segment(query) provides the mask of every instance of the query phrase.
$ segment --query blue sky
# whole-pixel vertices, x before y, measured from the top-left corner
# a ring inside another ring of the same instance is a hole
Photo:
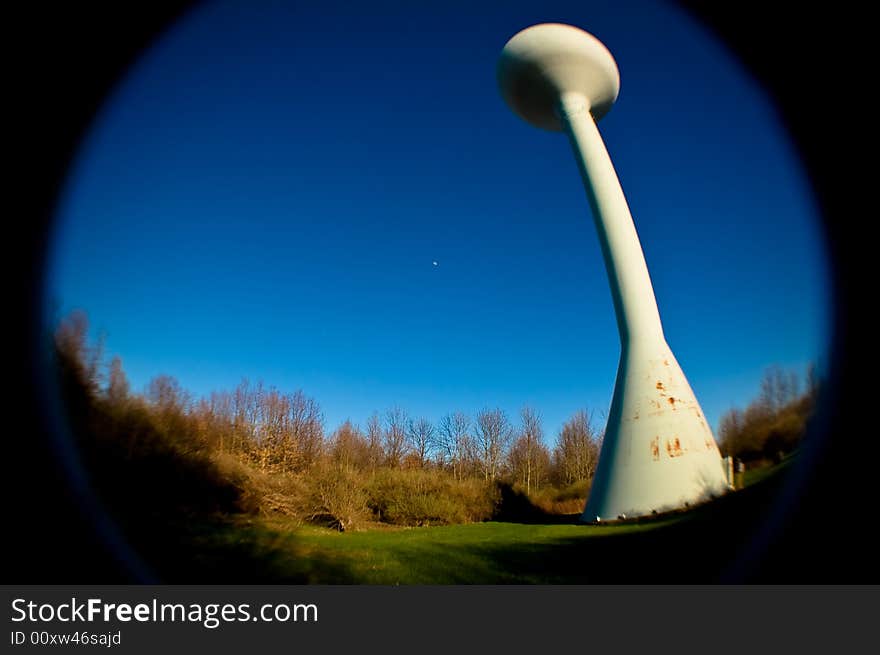
[[[135,391],[157,374],[171,374],[195,394],[234,387],[244,376],[289,391],[301,388],[321,403],[329,432],[346,417],[360,423],[395,404],[434,421],[448,411],[500,406],[513,417],[525,403],[542,412],[549,442],[567,417],[584,406],[601,415],[609,404],[620,350],[611,300],[590,211],[565,135],[537,130],[518,119],[502,102],[494,79],[498,53],[512,34],[536,22],[568,22],[592,32],[610,48],[621,71],[619,101],[599,124],[630,204],[655,287],[666,336],[714,427],[723,411],[754,398],[763,369],[772,363],[799,369],[825,357],[830,311],[828,272],[820,221],[807,178],[772,104],[726,48],[682,11],[660,2],[471,2],[205,2],[157,40],[119,83],[87,132],[60,199],[48,261],[46,303],[55,314],[82,307],[111,354],[119,354]]]

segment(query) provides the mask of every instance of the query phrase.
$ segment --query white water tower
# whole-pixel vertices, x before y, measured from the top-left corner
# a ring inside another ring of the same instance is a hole
[[[724,493],[730,488],[717,444],[693,391],[665,339],[650,277],[628,205],[596,124],[617,99],[620,83],[616,62],[606,47],[594,36],[569,24],[537,24],[518,33],[504,46],[497,70],[502,96],[514,112],[530,124],[552,131],[565,131],[570,139],[591,207],[607,271],[621,340],[621,356],[601,454],[582,520],[592,522],[649,515],[689,507]]]

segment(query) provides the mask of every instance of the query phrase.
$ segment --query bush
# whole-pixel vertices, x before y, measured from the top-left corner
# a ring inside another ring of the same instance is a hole
[[[807,424],[814,410],[818,392],[818,381],[812,380],[806,393],[795,395],[797,385],[794,376],[783,392],[770,392],[775,386],[779,387],[780,374],[772,368],[765,375],[761,396],[747,406],[745,410],[732,409],[722,416],[719,431],[720,448],[723,455],[729,455],[753,464],[761,462],[777,461],[797,448],[807,428]]]
[[[591,480],[579,480],[563,487],[547,486],[533,492],[529,497],[532,503],[544,512],[551,514],[575,514],[583,511],[591,486]]]
[[[75,315],[60,324],[53,343],[62,394],[66,402],[73,438],[96,491],[126,527],[142,525],[144,534],[162,536],[153,523],[188,522],[198,515],[279,514],[346,530],[372,519],[407,527],[464,523],[492,519],[501,508],[503,486],[477,478],[459,480],[441,468],[423,468],[424,458],[412,459],[407,467],[373,469],[378,460],[379,424],[369,424],[369,438],[349,422],[338,428],[326,449],[318,405],[300,393],[285,395],[243,382],[233,393],[218,393],[196,401],[170,376],[155,377],[145,394],[131,394],[119,358],[112,360],[106,388],[100,384],[101,348],[87,343],[87,322],[84,315]],[[578,511],[589,487],[586,482],[535,492],[539,507],[519,491],[509,495],[508,510],[519,502],[529,510],[563,513]],[[780,424],[771,443],[787,444],[788,428]]]
[[[369,510],[367,504],[367,494],[362,488],[363,483],[358,473],[353,467],[335,463],[323,462],[317,465],[303,478],[306,486],[305,502],[302,508],[302,513],[307,520],[323,524],[342,531],[356,527],[369,518]]]
[[[480,480],[456,480],[443,471],[403,470],[387,468],[378,470],[367,482],[368,505],[378,520],[397,525],[420,526],[475,522],[489,519],[493,514],[498,498],[494,485]]]
[[[280,474],[269,474],[249,465],[241,460],[240,456],[229,454],[216,454],[213,459],[226,480],[234,482],[240,491],[239,508],[243,513],[270,515],[277,514],[289,517],[302,518],[305,502],[308,492],[305,483],[301,477],[290,473]]]
[[[71,405],[79,405],[80,411],[71,416],[71,432],[92,482],[108,506],[114,509],[118,517],[126,520],[142,512],[153,514],[204,512],[235,512],[241,510],[241,476],[220,469],[207,448],[198,440],[185,416],[175,413],[160,417],[138,402],[131,402],[114,408],[93,397],[83,385],[71,384],[69,379],[65,394]]]

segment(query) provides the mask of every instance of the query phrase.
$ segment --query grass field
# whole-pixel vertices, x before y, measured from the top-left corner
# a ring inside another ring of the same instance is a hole
[[[344,563],[352,576],[362,583],[377,584],[546,583],[567,582],[571,574],[569,569],[560,569],[552,551],[557,550],[561,553],[605,538],[655,529],[664,524],[605,527],[577,525],[573,518],[570,524],[535,525],[495,522],[440,527],[366,531],[347,535],[313,528],[297,532],[297,539],[306,552],[320,552],[325,557]]]
[[[490,522],[438,527],[398,528],[383,526],[343,533],[279,518],[261,517],[226,519],[168,527],[183,535],[172,541],[153,541],[151,559],[163,563],[160,576],[174,582],[277,582],[331,584],[537,584],[570,583],[700,583],[723,579],[728,566],[751,537],[792,460],[779,465],[746,475],[746,488],[688,512],[632,522],[600,526],[578,524],[578,515],[531,518],[528,523]]]

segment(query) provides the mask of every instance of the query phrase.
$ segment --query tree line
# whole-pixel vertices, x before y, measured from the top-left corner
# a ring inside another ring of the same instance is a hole
[[[732,408],[722,416],[719,426],[719,443],[722,453],[748,463],[777,462],[797,448],[807,429],[807,423],[815,410],[819,395],[820,385],[819,378],[814,365],[807,368],[804,385],[796,372],[784,369],[779,366],[771,366],[765,372],[761,382],[759,396],[743,409]]]
[[[588,409],[574,411],[549,446],[540,412],[525,405],[513,419],[501,408],[485,408],[471,415],[461,411],[450,411],[435,422],[394,405],[368,417],[362,427],[348,419],[328,432],[319,402],[299,389],[288,394],[266,384],[244,380],[234,389],[196,398],[167,374],[153,378],[142,393],[133,393],[119,357],[112,357],[106,365],[101,341],[89,344],[86,314],[76,311],[59,322],[52,341],[82,447],[112,495],[131,498],[151,509],[159,496],[172,505],[188,504],[230,511],[278,512],[346,527],[369,520],[415,525],[481,520],[497,515],[502,488],[514,489],[544,511],[574,513],[582,510],[598,461],[603,436]],[[719,433],[722,452],[747,460],[776,458],[795,449],[816,399],[818,384],[812,372],[802,394],[797,376],[776,367],[767,370],[759,398],[744,410],[733,409],[723,416]]]
[[[540,412],[527,405],[513,419],[501,408],[485,408],[472,415],[452,410],[434,422],[423,416],[412,416],[399,405],[371,414],[362,426],[348,419],[328,432],[319,402],[300,390],[289,392],[245,379],[234,389],[195,397],[169,375],[154,376],[141,394],[133,392],[118,355],[105,364],[102,342],[88,343],[88,320],[84,313],[75,312],[60,321],[53,337],[59,360],[86,395],[93,420],[85,431],[113,435],[114,447],[125,444],[125,455],[130,458],[166,449],[233,467],[246,477],[266,483],[259,495],[261,505],[282,509],[292,507],[285,495],[309,496],[314,507],[304,514],[320,517],[345,486],[374,487],[396,501],[373,497],[375,506],[385,508],[384,515],[410,516],[402,522],[424,522],[412,517],[420,512],[399,509],[421,495],[446,494],[453,505],[469,494],[489,498],[499,484],[507,484],[532,497],[544,491],[546,506],[559,501],[585,499],[598,459],[602,436],[588,410],[577,410],[562,427],[552,445],[548,445]],[[449,506],[443,516],[461,515]],[[465,513],[485,517],[490,510]],[[437,514],[436,508],[425,508],[425,515]]]
[[[375,470],[379,468],[443,469],[455,479],[478,478],[486,481],[509,480],[518,482],[528,493],[549,483],[568,484],[593,477],[602,438],[587,410],[579,410],[563,425],[552,447],[547,446],[541,415],[529,405],[522,408],[515,423],[501,408],[485,408],[472,416],[460,411],[444,414],[436,424],[427,418],[410,416],[405,409],[395,405],[381,413],[373,412],[363,428],[348,419],[327,434],[319,402],[300,390],[286,394],[275,388],[243,380],[234,390],[213,392],[208,396],[194,400],[172,377],[162,375],[152,379],[142,397],[128,392],[119,358],[113,358],[110,367],[114,381],[103,391],[113,403],[146,402],[161,416],[182,415],[192,421],[200,438],[219,452],[234,454],[262,471],[273,473],[302,473],[324,459],[360,470]]]

